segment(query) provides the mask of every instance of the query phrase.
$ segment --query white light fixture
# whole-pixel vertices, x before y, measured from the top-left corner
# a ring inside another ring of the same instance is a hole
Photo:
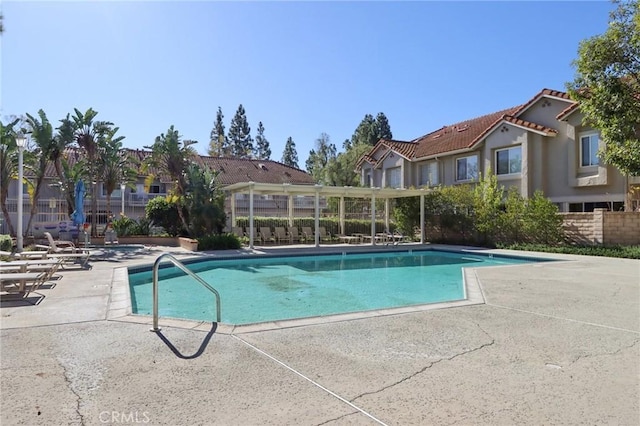
[[[120,187],[121,191],[121,217],[124,217],[125,199],[125,191],[126,187],[125,183],[121,183]]]
[[[18,149],[18,185],[17,225],[17,238],[16,240],[17,252],[23,252],[23,229],[22,231],[23,223],[23,151],[27,144],[27,138],[23,135],[17,135],[15,139]]]

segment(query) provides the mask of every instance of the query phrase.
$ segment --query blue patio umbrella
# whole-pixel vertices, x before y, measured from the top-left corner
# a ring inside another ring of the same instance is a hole
[[[84,223],[85,217],[83,210],[84,199],[85,191],[85,186],[82,180],[80,180],[76,183],[75,190],[75,211],[71,215],[74,224],[80,229]]]

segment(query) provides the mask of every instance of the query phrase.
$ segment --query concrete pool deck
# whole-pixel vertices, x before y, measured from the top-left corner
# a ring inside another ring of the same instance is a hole
[[[166,249],[180,259],[195,256],[179,248],[152,248],[140,253],[123,253],[91,262],[92,270],[63,270],[53,287],[39,290],[43,298],[31,297],[33,305],[3,297],[0,304],[1,424],[52,425],[156,424],[173,425],[287,425],[526,424],[636,424],[640,423],[640,260],[526,253],[564,261],[475,269],[485,303],[332,322],[312,321],[305,325],[260,330],[173,321],[161,321],[163,328],[158,334],[149,332],[151,318],[117,314],[123,307],[113,284],[120,267],[151,263]],[[264,252],[299,250],[303,248],[256,248]]]

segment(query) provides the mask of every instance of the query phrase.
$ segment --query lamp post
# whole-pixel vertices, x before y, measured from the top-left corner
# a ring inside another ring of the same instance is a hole
[[[121,183],[120,187],[121,191],[121,217],[125,216],[124,215],[125,201],[125,189],[126,187],[125,183]]]
[[[22,231],[23,223],[23,152],[27,142],[27,138],[21,134],[16,137],[16,142],[18,149],[18,185],[17,226],[17,252],[22,252],[23,248],[23,229]]]

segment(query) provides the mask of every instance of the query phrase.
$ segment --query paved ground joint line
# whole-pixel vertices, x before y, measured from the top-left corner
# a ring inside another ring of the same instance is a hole
[[[541,313],[521,309],[500,305],[494,304],[486,302],[485,305],[508,310],[509,310],[540,316],[559,320],[572,322],[598,327],[604,328],[636,334],[640,334],[640,331],[611,326],[585,321],[562,317]]]
[[[236,335],[231,336],[263,355],[287,369],[317,387],[363,414],[383,426],[389,426],[372,415],[349,401],[306,376],[279,360]]]

